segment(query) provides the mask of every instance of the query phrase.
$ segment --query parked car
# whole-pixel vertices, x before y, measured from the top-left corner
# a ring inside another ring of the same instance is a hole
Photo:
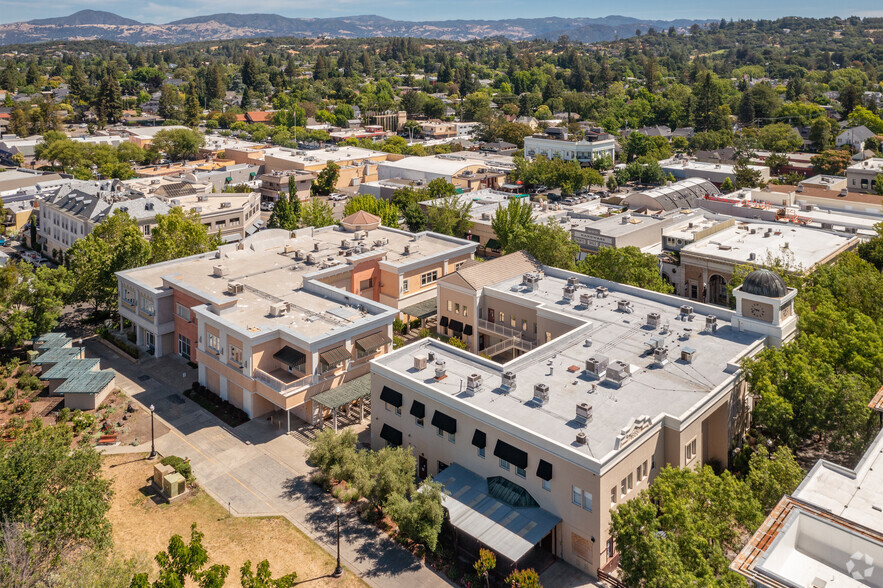
[[[262,202],[260,205],[260,209],[263,211],[272,211],[274,208],[274,203],[272,202]]]
[[[329,200],[336,201],[344,201],[347,199],[347,195],[342,193],[334,193],[330,195],[329,196]]]

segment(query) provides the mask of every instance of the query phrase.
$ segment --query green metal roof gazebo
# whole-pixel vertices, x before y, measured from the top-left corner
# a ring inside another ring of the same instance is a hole
[[[330,409],[336,409],[352,402],[358,399],[370,396],[371,391],[370,386],[370,374],[353,379],[330,390],[318,394],[312,397],[312,400]]]
[[[436,315],[438,311],[437,308],[437,300],[435,297],[422,301],[401,309],[402,313],[421,319],[426,319]]]

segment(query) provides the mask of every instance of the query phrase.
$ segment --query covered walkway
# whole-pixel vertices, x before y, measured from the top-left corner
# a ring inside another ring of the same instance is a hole
[[[342,408],[346,415],[350,417],[350,411],[357,406],[359,411],[359,422],[361,423],[365,415],[365,404],[371,393],[370,382],[370,373],[356,378],[320,394],[315,395],[311,399],[319,408],[319,427],[324,428],[326,410],[331,410],[334,430],[338,429],[338,415]]]

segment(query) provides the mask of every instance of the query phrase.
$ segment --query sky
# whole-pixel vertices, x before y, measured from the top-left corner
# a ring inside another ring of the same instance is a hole
[[[143,22],[162,23],[186,17],[226,12],[275,13],[285,16],[309,18],[374,14],[398,20],[424,21],[429,20],[564,17],[600,17],[616,14],[645,19],[755,19],[788,16],[822,17],[833,16],[883,16],[883,3],[879,0],[847,0],[843,2],[792,0],[743,0],[739,1],[699,0],[662,1],[656,0],[625,0],[615,3],[597,0],[458,0],[375,0],[370,3],[358,0],[256,0],[246,3],[236,0],[191,0],[182,3],[177,0],[150,0],[139,2],[128,0],[59,0],[0,0],[0,22],[13,22],[57,16],[64,16],[83,9],[104,10]]]

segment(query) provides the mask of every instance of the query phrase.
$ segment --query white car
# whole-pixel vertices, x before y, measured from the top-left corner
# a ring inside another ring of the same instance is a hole
[[[343,201],[347,199],[347,198],[346,194],[340,193],[336,193],[329,196],[329,200],[336,201]]]
[[[263,211],[272,211],[274,208],[274,203],[272,202],[262,202],[260,205],[260,209]]]

